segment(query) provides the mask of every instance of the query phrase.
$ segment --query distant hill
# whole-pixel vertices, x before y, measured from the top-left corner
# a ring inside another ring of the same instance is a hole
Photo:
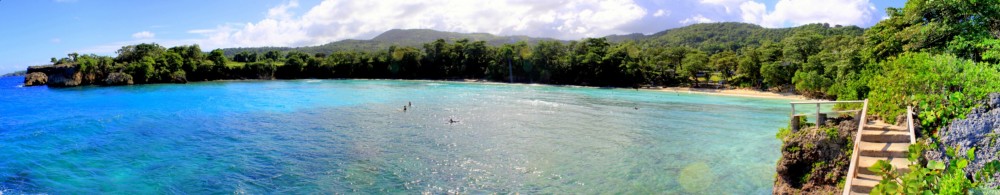
[[[649,35],[638,33],[604,36],[611,42],[619,42],[632,41],[651,46],[662,47],[688,46],[712,53],[725,50],[731,50],[735,51],[747,46],[758,46],[765,41],[778,42],[796,32],[805,30],[814,31],[826,36],[839,34],[853,36],[860,36],[865,30],[856,26],[831,26],[827,24],[811,24],[789,28],[765,28],[754,24],[733,22],[704,23],[666,30]],[[331,53],[337,51],[376,51],[386,49],[393,45],[420,47],[424,44],[443,39],[450,42],[462,39],[468,39],[472,41],[484,41],[493,46],[524,41],[533,44],[543,40],[558,40],[550,38],[540,38],[524,36],[501,36],[484,33],[464,33],[448,32],[426,29],[395,29],[384,32],[370,40],[359,40],[351,39],[333,42],[317,46],[297,47],[265,47],[243,48],[228,48],[223,50],[228,57],[243,51],[263,53],[271,50],[284,51],[295,50],[310,53]]]
[[[18,71],[1,75],[0,76],[0,77],[4,77],[19,76],[24,76],[26,74],[26,70],[20,70],[22,71]]]
[[[612,35],[604,37],[613,42],[633,41],[653,46],[664,47],[688,46],[712,53],[725,50],[738,50],[746,46],[757,46],[766,41],[777,42],[799,31],[815,31],[824,36],[838,35],[861,36],[865,30],[856,26],[846,26],[822,24],[811,24],[788,28],[765,28],[754,24],[733,22],[724,22],[722,23],[701,23],[663,31],[649,35],[645,35],[637,33],[625,35]]]
[[[539,38],[524,36],[501,36],[484,33],[464,33],[448,32],[426,29],[394,29],[385,32],[377,36],[370,40],[359,40],[351,39],[333,42],[317,46],[297,47],[264,47],[242,48],[229,48],[223,49],[226,55],[234,55],[243,51],[256,52],[261,53],[274,50],[281,51],[295,50],[310,53],[329,53],[337,51],[375,51],[389,48],[391,45],[420,47],[424,44],[443,39],[450,42],[462,39],[467,39],[471,42],[476,41],[484,41],[491,45],[496,46],[508,43],[515,43],[519,41],[525,41],[532,45],[542,40],[557,40],[550,38]]]

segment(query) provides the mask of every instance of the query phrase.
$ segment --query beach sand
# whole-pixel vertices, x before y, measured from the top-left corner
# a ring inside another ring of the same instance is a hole
[[[701,88],[679,87],[656,87],[650,88],[641,88],[638,90],[648,90],[673,93],[699,94],[744,97],[759,98],[775,99],[792,100],[812,100],[804,96],[791,93],[780,93],[746,89],[721,89]],[[506,84],[512,84],[510,83],[497,82],[469,79],[457,80],[460,82],[485,83]],[[587,86],[564,85],[551,85],[554,86],[566,86],[585,87]],[[515,84],[525,84],[523,83],[512,83]],[[546,86],[551,84],[542,84]],[[620,88],[623,89],[630,89],[628,88]]]
[[[650,90],[674,93],[692,93],[712,95],[747,97],[760,98],[778,99],[791,100],[810,100],[809,98],[791,93],[780,93],[743,89],[720,89],[700,88],[678,87],[663,87],[661,88],[643,88],[646,90]]]

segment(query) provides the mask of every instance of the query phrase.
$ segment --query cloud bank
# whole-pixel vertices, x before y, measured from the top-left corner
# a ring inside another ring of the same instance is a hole
[[[459,32],[481,32],[506,35],[522,35],[543,36],[564,39],[574,39],[618,33],[627,33],[618,27],[647,16],[647,10],[630,0],[583,0],[537,1],[524,0],[466,1],[435,0],[421,1],[399,0],[367,1],[338,0],[325,0],[301,15],[297,15],[289,10],[299,6],[298,2],[292,1],[268,10],[265,19],[250,23],[221,25],[213,29],[195,29],[187,32],[204,35],[203,45],[218,46],[300,46],[321,44],[339,40],[357,38],[370,38],[382,32],[393,29],[406,29],[423,28]]]
[[[796,26],[811,23],[869,26],[879,21],[883,16],[876,12],[876,6],[869,0],[778,0],[771,5],[757,0],[683,0],[665,1],[643,0],[561,0],[545,1],[523,0],[474,0],[462,1],[440,0],[387,0],[377,1],[325,0],[311,7],[300,7],[299,2],[292,0],[266,10],[259,21],[221,24],[213,28],[185,30],[190,38],[158,40],[153,32],[143,31],[133,34],[131,40],[89,48],[84,51],[110,52],[120,47],[122,43],[133,43],[139,40],[157,42],[165,46],[200,44],[205,49],[233,47],[282,46],[295,47],[317,45],[347,39],[368,39],[390,29],[431,29],[455,32],[482,32],[501,35],[522,35],[572,40],[588,37],[599,37],[613,34],[642,33],[653,33],[668,29],[699,23],[724,22],[745,22],[773,28]]]

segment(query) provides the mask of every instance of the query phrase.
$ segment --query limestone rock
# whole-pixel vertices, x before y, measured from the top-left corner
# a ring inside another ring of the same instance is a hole
[[[37,84],[38,79],[41,74],[35,74],[36,73],[41,73],[47,76],[45,84],[51,87],[70,87],[82,85],[83,76],[79,71],[79,66],[75,64],[60,64],[58,65],[36,66],[32,66],[28,68],[27,73],[36,75],[30,84]],[[25,86],[35,86],[33,85],[29,85],[29,80],[25,79]]]
[[[125,73],[115,72],[117,73],[112,73],[108,75],[108,76],[105,80],[105,84],[108,85],[130,85],[134,84],[132,76],[126,73]]]
[[[841,180],[845,179],[851,155],[848,147],[853,140],[858,126],[857,122],[850,117],[830,118],[830,124],[837,124],[836,126],[812,127],[805,128],[799,132],[791,133],[781,141],[785,144],[781,147],[782,156],[776,167],[776,178],[773,189],[773,194],[839,194],[842,190],[838,184]],[[835,128],[836,133],[826,131],[831,128]]]
[[[24,86],[34,86],[45,85],[47,82],[47,76],[45,73],[39,72],[35,72],[25,75],[24,82]]]

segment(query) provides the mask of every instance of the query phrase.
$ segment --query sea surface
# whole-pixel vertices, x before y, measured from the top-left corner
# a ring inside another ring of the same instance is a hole
[[[787,125],[788,100],[730,97],[666,92],[516,84],[493,84],[427,81],[349,80],[228,81],[112,87],[86,87],[68,88],[20,87],[22,77],[0,78],[0,191],[4,193],[92,194],[101,193],[130,194],[322,194],[511,193],[534,194],[771,194],[780,143],[774,136],[778,128]]]

